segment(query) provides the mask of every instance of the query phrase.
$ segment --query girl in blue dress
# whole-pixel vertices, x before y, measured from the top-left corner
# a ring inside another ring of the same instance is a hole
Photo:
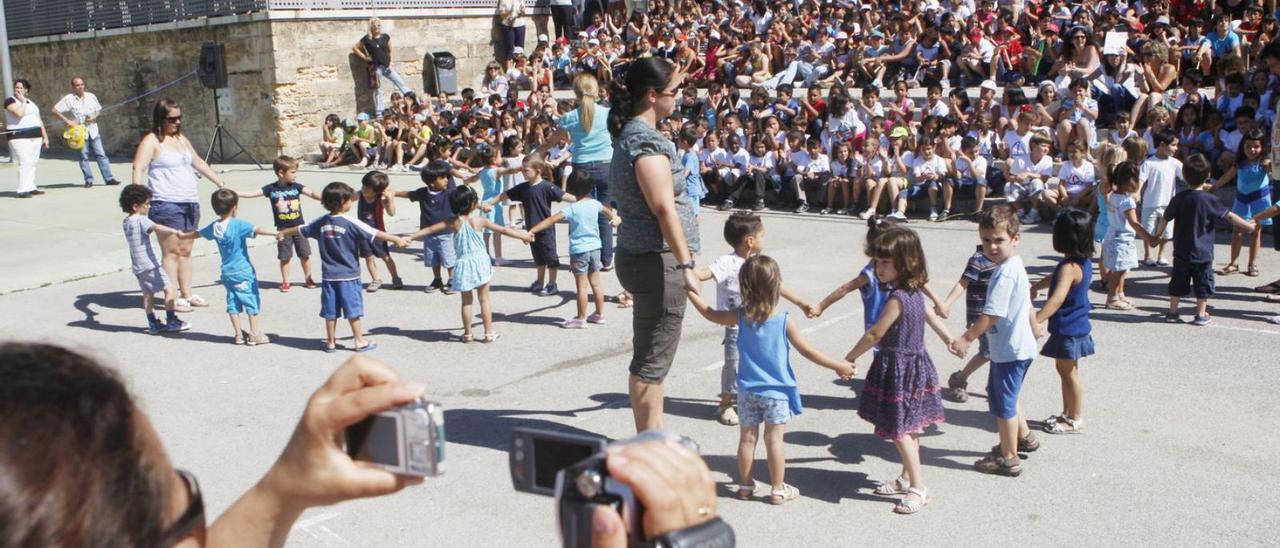
[[[451,281],[453,289],[461,295],[462,302],[463,342],[473,342],[472,322],[473,290],[479,298],[484,329],[484,342],[495,342],[499,335],[493,330],[489,294],[489,285],[493,272],[493,266],[480,230],[490,231],[531,243],[533,238],[525,232],[499,225],[485,215],[475,214],[479,201],[477,194],[470,187],[463,185],[456,188],[450,196],[450,207],[455,217],[426,227],[413,234],[410,240],[419,240],[435,233],[450,229],[455,233],[454,240],[456,260]]]
[[[1238,148],[1237,158],[1243,159],[1225,172],[1210,189],[1211,193],[1233,179],[1236,183],[1236,195],[1231,211],[1247,221],[1271,206],[1270,159],[1264,156],[1264,145],[1265,133],[1260,129],[1255,128],[1243,135]],[[1237,228],[1233,232],[1230,260],[1226,266],[1218,272],[1222,275],[1229,275],[1240,271],[1237,263],[1245,237],[1249,238],[1248,266],[1245,272],[1247,276],[1256,277],[1260,273],[1256,263],[1261,245],[1263,230],[1257,230],[1249,235]],[[1257,223],[1262,226],[1270,226],[1272,222],[1269,218]]]
[[[929,502],[920,460],[920,436],[926,428],[943,422],[944,418],[939,381],[936,368],[924,346],[924,328],[927,323],[945,344],[950,344],[952,337],[943,322],[926,303],[923,289],[928,283],[927,267],[921,243],[915,232],[902,226],[883,231],[871,247],[877,278],[892,289],[875,323],[846,356],[846,360],[855,363],[860,356],[878,346],[858,401],[858,416],[873,424],[875,435],[893,442],[902,460],[902,468],[898,477],[877,487],[874,492],[883,496],[904,495],[893,508],[896,514],[914,514]]]
[[[484,167],[474,175],[465,179],[466,184],[479,180],[482,188],[481,200],[488,200],[502,194],[504,190],[503,178],[517,172],[522,168],[509,168],[503,167],[503,160],[498,155],[496,149],[489,147],[480,153]],[[492,265],[499,266],[507,265],[507,261],[503,258],[500,234],[487,228],[483,232],[483,240],[486,250],[492,237]],[[485,217],[497,226],[507,226],[503,207],[496,207],[482,213]]]
[[[1047,301],[1035,316],[1037,324],[1047,321],[1049,337],[1040,354],[1055,359],[1062,386],[1063,410],[1061,414],[1051,416],[1044,421],[1044,431],[1054,434],[1079,433],[1083,426],[1082,408],[1083,390],[1079,375],[1078,360],[1094,353],[1089,314],[1091,307],[1087,290],[1092,276],[1092,258],[1095,243],[1091,237],[1091,217],[1089,213],[1076,209],[1064,209],[1054,223],[1052,243],[1055,250],[1064,255],[1051,276],[1043,278],[1032,287],[1033,295],[1046,288],[1050,291]]]

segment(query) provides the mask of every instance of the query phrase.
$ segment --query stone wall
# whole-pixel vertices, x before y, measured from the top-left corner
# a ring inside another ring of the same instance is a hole
[[[184,24],[185,28],[154,30],[139,28],[21,41],[11,48],[15,78],[29,79],[50,131],[54,152],[71,153],[60,143],[61,126],[51,111],[54,103],[70,90],[70,78],[80,75],[105,107],[134,97],[195,71],[202,43],[215,40],[226,45],[232,115],[223,119],[224,126],[256,157],[267,162],[278,154],[301,156],[318,150],[320,123],[329,112],[346,118],[374,110],[374,98],[366,83],[365,64],[350,51],[365,29],[370,12],[350,11],[347,16],[274,11],[267,13]],[[393,37],[393,64],[411,87],[419,91],[424,90],[424,57],[433,51],[451,51],[457,58],[459,87],[476,87],[501,41],[489,10],[425,10],[382,17],[385,31]],[[150,128],[151,110],[158,99],[168,95],[183,105],[183,130],[203,155],[215,127],[212,93],[193,76],[163,91],[105,114],[99,121],[108,153],[114,157],[131,157],[139,138]],[[539,33],[546,32],[547,16],[528,17],[526,47],[532,48]],[[384,80],[380,93],[389,94],[392,88]],[[228,141],[228,155],[236,148]]]
[[[233,115],[222,122],[254,155],[268,158],[277,154],[279,141],[266,121],[274,118],[270,90],[276,73],[270,22],[260,21],[228,25],[145,32],[129,32],[89,39],[61,40],[12,46],[13,76],[30,80],[34,89],[32,96],[41,107],[54,149],[69,153],[59,139],[63,127],[51,110],[58,99],[70,91],[70,80],[76,76],[85,78],[88,90],[96,94],[104,108],[180,78],[195,70],[203,41],[218,41],[226,44],[229,85],[233,88]],[[161,92],[104,114],[99,121],[108,154],[117,157],[131,157],[141,136],[151,127],[151,109],[159,98],[168,96],[182,104],[184,132],[203,155],[215,127],[212,93],[193,76]]]

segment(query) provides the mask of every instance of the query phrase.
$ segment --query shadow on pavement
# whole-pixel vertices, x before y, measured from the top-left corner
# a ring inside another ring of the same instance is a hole
[[[546,410],[484,409],[445,409],[445,421],[448,426],[448,442],[492,449],[506,452],[509,448],[512,430],[517,427],[550,430],[554,432],[603,437],[599,434],[543,418],[532,418],[537,416],[575,417],[577,413],[603,409],[608,405],[601,405],[581,409],[557,411]]]

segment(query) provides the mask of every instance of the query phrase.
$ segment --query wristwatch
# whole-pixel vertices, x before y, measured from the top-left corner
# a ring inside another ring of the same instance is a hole
[[[651,544],[655,548],[734,548],[736,540],[733,528],[727,523],[718,517],[702,524],[681,530],[666,533],[655,538]]]
[[[678,263],[674,266],[678,270],[693,270],[695,267],[695,262],[692,258],[688,261],[683,263]]]

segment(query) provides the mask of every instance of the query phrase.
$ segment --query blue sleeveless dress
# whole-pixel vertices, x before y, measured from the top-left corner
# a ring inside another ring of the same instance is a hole
[[[925,307],[922,293],[917,290],[894,289],[889,298],[898,300],[902,309],[901,314],[885,335],[867,373],[863,391],[859,398],[857,415],[873,424],[875,436],[887,439],[898,439],[909,434],[922,432],[925,428],[943,422],[944,415],[936,369],[924,347]]]
[[[462,219],[461,226],[454,238],[456,261],[452,278],[452,288],[456,291],[470,291],[490,282],[493,274],[492,262],[480,233],[474,229],[468,219]]]

